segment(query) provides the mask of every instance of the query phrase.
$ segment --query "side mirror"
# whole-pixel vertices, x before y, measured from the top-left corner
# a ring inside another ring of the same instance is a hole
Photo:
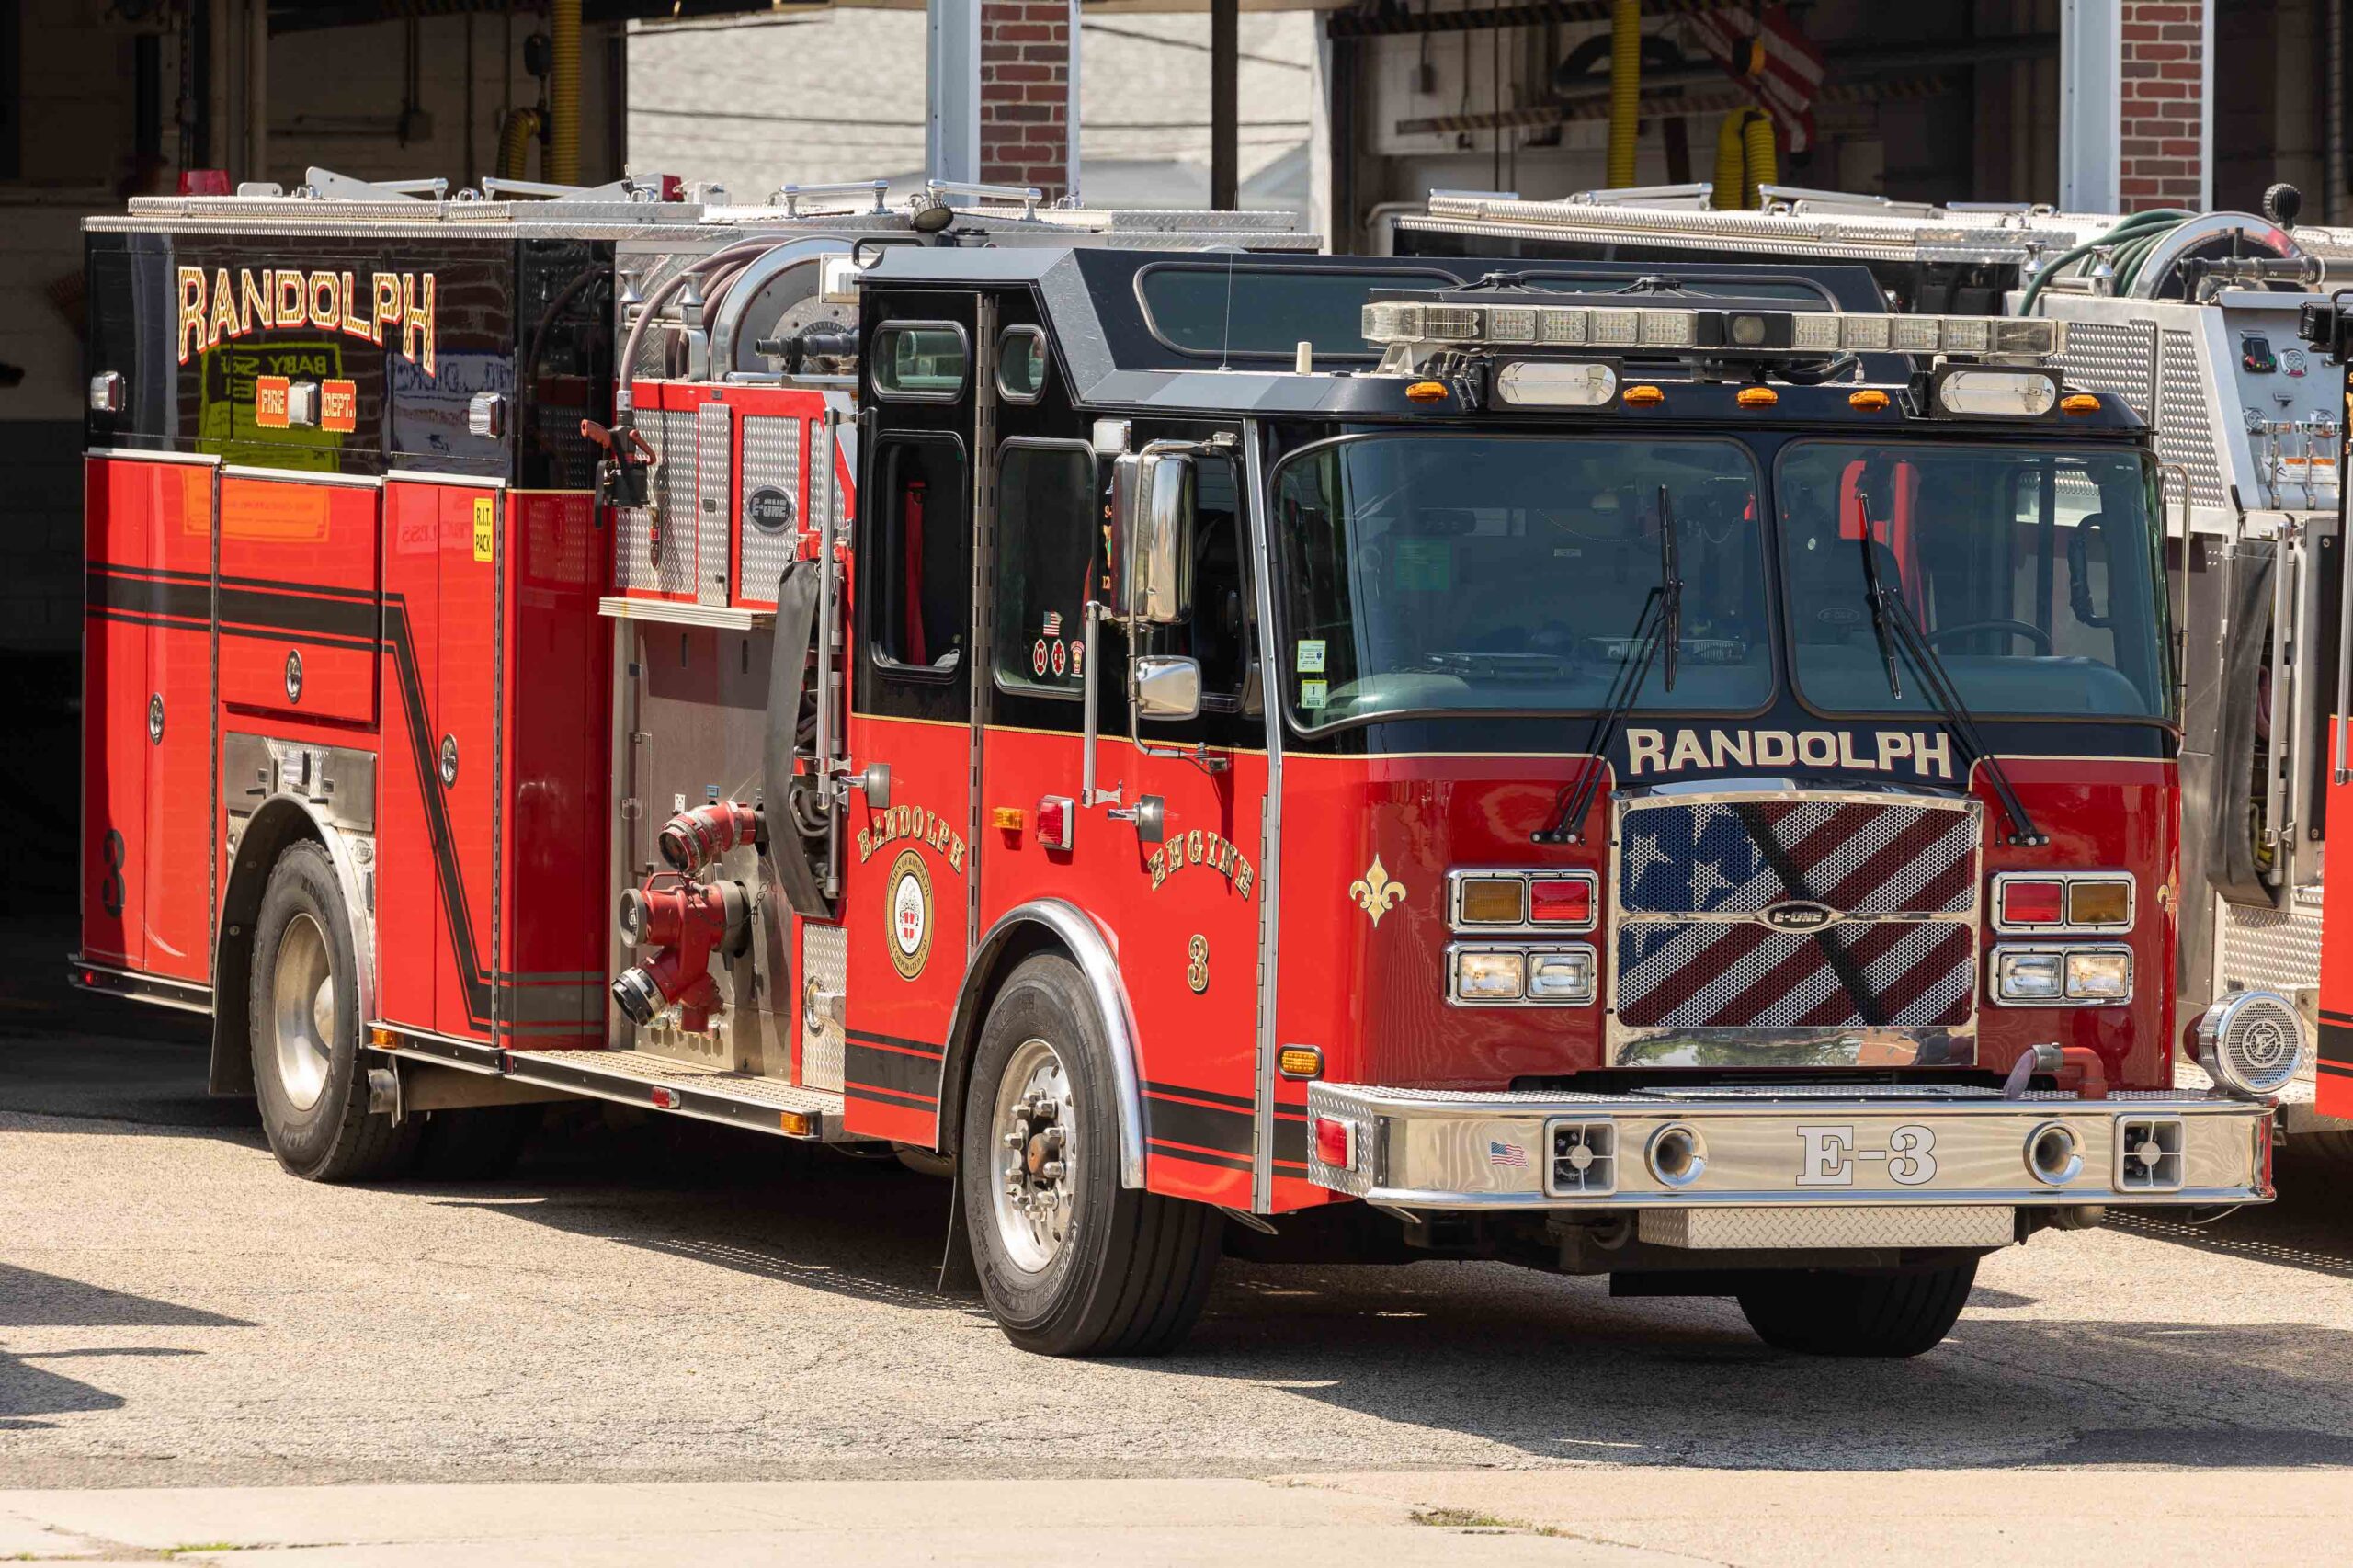
[[[1139,718],[1177,722],[1197,717],[1201,708],[1201,676],[1199,662],[1191,657],[1144,655],[1136,658],[1134,668],[1136,710]]]
[[[1114,614],[1154,625],[1176,625],[1189,619],[1191,609],[1195,516],[1195,467],[1190,456],[1148,452],[1120,456],[1114,463],[1109,561]]]

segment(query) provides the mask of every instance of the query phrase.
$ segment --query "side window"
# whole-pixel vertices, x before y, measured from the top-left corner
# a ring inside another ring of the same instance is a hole
[[[1189,625],[1179,631],[1180,640],[1189,640],[1188,651],[1201,665],[1205,708],[1231,711],[1242,705],[1248,671],[1253,612],[1250,585],[1244,571],[1245,529],[1237,465],[1228,459],[1204,458],[1197,466],[1194,612]]]
[[[1006,328],[999,337],[997,365],[997,390],[1002,397],[1014,403],[1029,404],[1039,402],[1046,384],[1048,347],[1043,330],[1038,326],[1017,324]]]
[[[878,445],[876,471],[881,481],[880,521],[875,542],[878,560],[871,563],[876,601],[872,625],[877,662],[907,669],[945,673],[958,668],[965,642],[972,564],[967,467],[961,443],[948,436],[890,435]]]
[[[1101,524],[1094,454],[1086,443],[1013,441],[1003,446],[998,467],[998,517],[993,637],[994,677],[1005,690],[1075,699],[1084,676],[1084,607],[1101,547]]]
[[[966,330],[954,322],[892,322],[877,328],[875,345],[870,356],[872,383],[877,395],[887,402],[953,403],[962,395],[971,359]]]

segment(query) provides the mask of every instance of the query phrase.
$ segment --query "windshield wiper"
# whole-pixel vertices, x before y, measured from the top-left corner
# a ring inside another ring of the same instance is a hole
[[[1869,495],[1859,483],[1856,488],[1866,595],[1878,643],[1885,664],[1892,695],[1903,698],[1896,649],[1900,646],[1919,674],[1927,700],[1937,709],[1962,752],[1963,779],[1971,764],[1983,761],[1990,783],[2013,828],[2007,841],[2011,846],[2037,846],[2049,843],[2029,816],[1997,756],[1986,748],[1971,712],[1940,658],[1915,619],[1900,590],[1888,585],[1878,569]]]
[[[1551,821],[1531,835],[1531,842],[1548,844],[1581,843],[1583,824],[1598,790],[1606,748],[1640,694],[1643,681],[1665,643],[1664,686],[1670,693],[1675,687],[1683,585],[1679,573],[1679,552],[1667,485],[1661,483],[1658,493],[1660,536],[1660,578],[1644,601],[1627,648],[1614,671],[1607,699],[1587,743],[1588,760],[1572,794],[1564,790]]]

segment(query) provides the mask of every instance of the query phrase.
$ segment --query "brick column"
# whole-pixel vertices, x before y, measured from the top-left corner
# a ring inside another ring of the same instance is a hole
[[[1066,192],[1069,174],[1071,63],[1073,49],[1070,0],[982,0],[979,176],[982,182],[1036,187],[1052,199]]]
[[[2214,0],[2121,0],[2120,195],[2124,212],[2158,208],[2200,209],[2204,204],[2205,127],[2210,123],[2206,92],[2206,10]]]

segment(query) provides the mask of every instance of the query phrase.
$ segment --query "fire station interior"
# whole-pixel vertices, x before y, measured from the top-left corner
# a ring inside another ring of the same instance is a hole
[[[41,910],[63,936],[75,894],[73,820],[80,707],[83,359],[87,326],[78,222],[198,171],[291,183],[313,162],[361,177],[442,177],[460,187],[491,172],[602,182],[628,165],[630,26],[638,21],[766,8],[745,0],[458,0],[426,7],[368,0],[314,6],[282,0],[15,0],[0,6],[0,201],[8,207],[0,268],[0,462],[9,476],[10,567],[0,585],[0,674],[14,693],[17,741],[0,766],[0,825],[20,846],[12,908]],[[1632,117],[1634,183],[1717,178],[1720,166],[1810,187],[1940,200],[2053,200],[2057,194],[2062,0],[1928,0],[1893,8],[1860,0],[1818,0],[1788,7],[1825,66],[1808,146],[1778,131],[1719,165],[1719,139],[1736,101],[1693,22],[1706,7],[1642,8],[1635,91],[1613,96],[1610,6],[1599,0],[1537,8],[1368,3],[1323,9],[1309,112],[1315,120],[1313,207],[1302,220],[1337,250],[1381,244],[1383,217],[1438,188],[1495,189],[1542,198],[1608,186],[1611,115]],[[2213,130],[2212,206],[2251,209],[2272,180],[2296,181],[2323,222],[2353,212],[2353,193],[2329,187],[2328,170],[2343,168],[2347,97],[2325,80],[2325,33],[2339,0],[2245,0],[2215,31],[2215,78],[2273,81],[2274,94],[2218,97]]]

